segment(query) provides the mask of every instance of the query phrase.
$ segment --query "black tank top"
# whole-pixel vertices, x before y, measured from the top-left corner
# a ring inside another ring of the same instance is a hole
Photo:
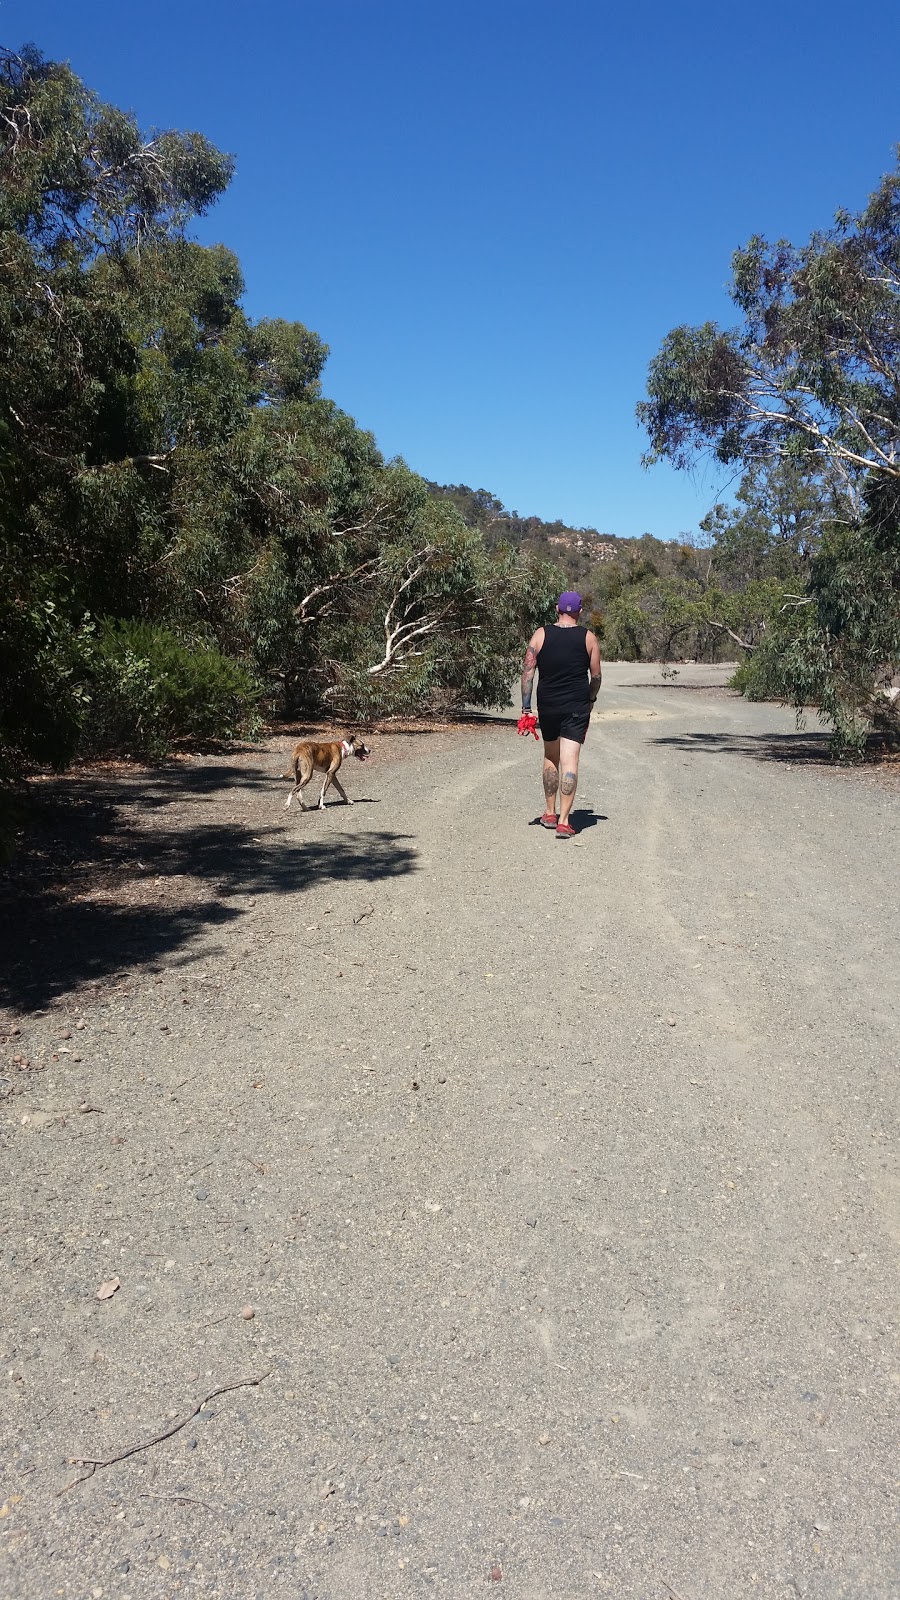
[[[588,674],[590,662],[586,641],[587,629],[581,626],[563,627],[552,625],[544,629],[544,642],[537,656],[539,676],[538,689],[538,705],[546,710],[565,711],[590,706]]]

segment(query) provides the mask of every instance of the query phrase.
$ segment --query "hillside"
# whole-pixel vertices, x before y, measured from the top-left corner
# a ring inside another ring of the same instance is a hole
[[[489,550],[504,545],[558,564],[564,570],[567,581],[584,595],[587,612],[600,607],[626,583],[680,575],[694,559],[694,549],[686,543],[661,541],[648,532],[639,538],[624,538],[592,528],[574,528],[559,520],[548,522],[536,516],[523,517],[507,508],[489,491],[463,485],[441,485],[428,481],[429,493],[452,502],[469,527],[480,531]]]

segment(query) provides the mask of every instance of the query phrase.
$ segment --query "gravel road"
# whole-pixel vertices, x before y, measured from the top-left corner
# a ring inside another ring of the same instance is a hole
[[[47,782],[34,855],[12,875],[0,1113],[3,1166],[1,1596],[19,1600],[219,1596],[226,1600],[385,1600],[431,1592],[463,1599],[497,1583],[510,1600],[612,1596],[617,1600],[896,1600],[898,1455],[897,824],[897,782],[825,767],[818,734],[798,738],[790,714],[727,695],[721,671],[682,668],[675,680],[628,664],[610,668],[584,755],[573,842],[528,825],[541,809],[539,748],[497,718],[462,730],[375,738],[375,759],[347,779],[356,806],[284,812],[284,738],[236,755],[196,757],[155,772],[96,771]],[[170,1437],[108,1466],[77,1466],[152,1440],[188,1418]]]

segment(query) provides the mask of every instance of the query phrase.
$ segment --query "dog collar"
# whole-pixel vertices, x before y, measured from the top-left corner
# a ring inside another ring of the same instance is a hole
[[[342,740],[341,743],[343,755],[348,757],[352,752],[352,745],[346,740]]]

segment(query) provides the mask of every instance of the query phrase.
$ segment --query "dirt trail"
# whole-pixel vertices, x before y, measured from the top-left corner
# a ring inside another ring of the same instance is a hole
[[[349,774],[354,807],[284,814],[280,748],[193,760],[161,773],[59,779],[72,893],[58,894],[59,842],[31,882],[31,910],[18,913],[4,979],[18,1034],[7,1031],[2,1082],[4,1467],[0,1506],[0,1594],[16,1598],[205,1595],[231,1600],[389,1600],[408,1592],[466,1597],[499,1580],[510,1599],[727,1600],[740,1596],[894,1600],[900,1589],[896,1534],[900,1179],[897,1174],[896,785],[823,767],[817,734],[798,739],[789,714],[724,695],[710,671],[682,669],[674,687],[644,668],[611,668],[584,759],[574,843],[526,825],[540,811],[539,751],[504,725],[378,740],[374,762]],[[220,1395],[172,1436],[61,1495],[80,1457],[106,1458],[169,1429],[215,1387],[268,1373],[261,1385]],[[121,1288],[101,1302],[95,1289],[117,1276]],[[85,854],[84,811],[96,840]]]

